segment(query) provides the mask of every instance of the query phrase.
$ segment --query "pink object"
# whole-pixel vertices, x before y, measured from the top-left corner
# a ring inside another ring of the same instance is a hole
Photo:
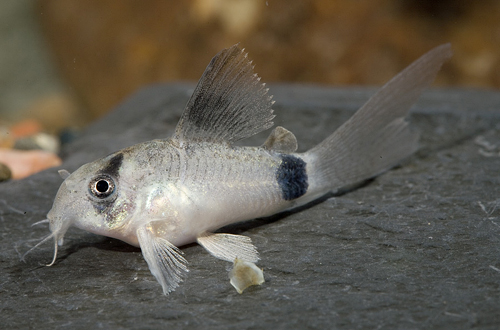
[[[61,165],[62,161],[56,154],[50,152],[39,150],[35,150],[25,151],[0,148],[0,162],[6,164],[11,170],[13,179],[20,179],[39,172],[48,168]]]

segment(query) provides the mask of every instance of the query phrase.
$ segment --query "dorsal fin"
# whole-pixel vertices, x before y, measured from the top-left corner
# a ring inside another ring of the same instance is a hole
[[[175,131],[174,138],[181,142],[188,141],[199,141],[226,142],[231,143],[251,136],[271,127],[274,116],[271,107],[274,102],[271,96],[267,94],[268,90],[257,75],[253,73],[253,66],[247,55],[235,45],[227,49],[224,49],[212,59],[199,81],[183,113]]]
[[[271,133],[265,142],[262,147],[268,150],[272,150],[278,152],[291,153],[296,151],[298,146],[296,138],[293,133],[286,129],[278,125]]]

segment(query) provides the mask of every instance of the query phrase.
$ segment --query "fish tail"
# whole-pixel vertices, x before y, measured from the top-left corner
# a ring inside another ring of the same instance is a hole
[[[418,140],[419,134],[413,130],[405,119],[411,106],[419,97],[423,90],[431,84],[445,60],[452,56],[451,44],[444,44],[433,49],[417,60],[387,83],[367,101],[367,103],[336,131],[315,147],[302,155],[307,164],[310,187],[310,194],[319,195],[356,185],[385,171],[396,165],[415,152],[418,148]]]

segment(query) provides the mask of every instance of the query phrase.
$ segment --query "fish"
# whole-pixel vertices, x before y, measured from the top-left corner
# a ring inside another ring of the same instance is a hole
[[[150,270],[161,286],[165,295],[175,290],[188,272],[187,262],[179,247],[196,242],[216,258],[230,262],[237,260],[253,264],[260,259],[257,249],[248,236],[216,231],[232,223],[265,217],[302,206],[330,193],[352,186],[383,173],[414,153],[418,148],[419,135],[406,119],[412,105],[433,81],[442,65],[452,54],[450,43],[438,46],[422,56],[384,85],[347,121],[319,144],[305,152],[297,152],[298,143],[293,133],[280,126],[274,128],[262,146],[235,146],[236,142],[271,128],[273,124],[273,100],[269,90],[254,71],[254,66],[247,53],[237,44],[218,53],[207,66],[192,94],[171,137],[136,144],[84,165],[72,173],[64,170],[59,171],[63,180],[46,219],[37,223],[49,223],[50,234],[26,253],[49,240],[54,241],[54,255],[49,267],[55,263],[58,250],[69,227],[73,226],[92,233],[118,239],[140,248]]]

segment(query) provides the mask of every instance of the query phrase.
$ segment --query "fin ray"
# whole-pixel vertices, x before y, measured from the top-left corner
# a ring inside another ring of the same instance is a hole
[[[166,295],[177,287],[182,280],[184,275],[188,271],[187,266],[187,262],[183,256],[181,251],[167,240],[157,236],[150,230],[146,227],[142,227],[137,230],[137,235],[142,252],[151,272],[163,288],[163,293]]]
[[[207,141],[220,142],[224,141],[231,143],[251,136],[271,127],[273,123],[272,96],[266,94],[268,90],[253,71],[253,66],[246,54],[235,45],[222,51],[213,58],[200,79],[186,107],[176,128],[174,139],[181,141]]]
[[[217,233],[217,234],[205,232],[199,235],[196,241],[205,248],[210,254],[219,259],[232,262],[237,258],[249,262],[257,262],[259,259],[256,247],[251,243],[251,239],[247,236],[230,234]]]
[[[394,166],[403,159],[409,156],[418,149],[418,134],[411,130],[405,119],[411,106],[419,97],[423,90],[431,84],[445,60],[451,57],[452,53],[450,44],[444,44],[433,49],[418,59],[388,82],[365,103],[353,116],[331,135],[322,142],[304,154],[304,158],[311,163],[311,171],[315,176],[315,188],[320,194],[352,185],[375,176]]]

